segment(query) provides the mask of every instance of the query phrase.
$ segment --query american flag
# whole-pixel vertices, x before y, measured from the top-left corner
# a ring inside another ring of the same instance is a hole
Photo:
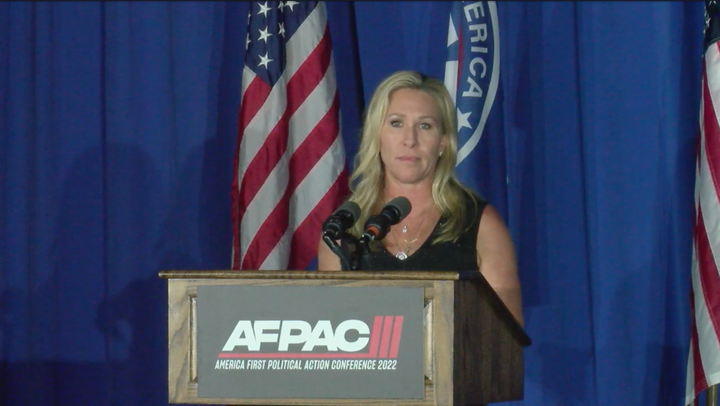
[[[456,104],[458,123],[458,152],[456,168],[460,181],[477,192],[496,207],[507,220],[507,174],[505,156],[505,142],[501,127],[484,137],[492,108],[499,90],[500,60],[500,43],[497,7],[495,1],[467,2],[453,1],[449,19],[447,41],[447,55],[444,83]],[[501,125],[503,120],[497,120]]]
[[[692,317],[690,348],[688,362],[686,392],[686,404],[692,403],[698,394],[709,387],[720,383],[720,278],[718,262],[720,255],[720,154],[720,45],[720,17],[717,1],[709,1],[705,7],[705,51],[703,62],[701,97],[699,124],[700,129],[697,156],[695,194],[695,217],[693,241],[692,278]]]
[[[344,149],[340,132],[340,111],[330,37],[324,2],[253,2],[248,15],[248,28],[242,83],[238,136],[232,196],[233,206],[233,240],[232,269],[257,270],[306,269],[316,256],[322,223],[342,201],[348,189]]]

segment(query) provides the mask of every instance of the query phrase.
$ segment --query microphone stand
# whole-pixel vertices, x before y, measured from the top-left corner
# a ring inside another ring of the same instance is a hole
[[[348,269],[355,272],[359,267],[359,259],[357,253],[358,242],[356,238],[351,235],[343,232],[340,236],[340,240],[347,249],[347,251],[343,250],[329,235],[323,233],[323,240],[327,246],[339,257],[344,269]]]
[[[359,240],[350,234],[342,233],[340,237],[342,244],[342,249],[328,234],[323,234],[323,239],[330,249],[340,258],[343,268],[353,271],[360,270],[371,270],[372,268],[369,259],[369,252],[368,241],[364,238]]]
[[[359,270],[365,269],[366,270],[372,270],[373,268],[370,259],[370,249],[369,244],[371,240],[364,235],[358,241],[359,251],[356,259],[358,263],[356,268]]]
[[[354,271],[363,269],[362,268],[363,247],[360,241],[351,234],[343,234],[342,239],[343,245],[347,247],[351,258],[350,265],[347,269]]]

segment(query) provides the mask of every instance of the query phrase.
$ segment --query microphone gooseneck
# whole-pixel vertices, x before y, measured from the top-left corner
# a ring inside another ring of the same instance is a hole
[[[396,224],[403,220],[410,212],[412,208],[410,201],[405,197],[401,196],[391,200],[386,204],[378,215],[371,216],[366,222],[364,228],[364,232],[361,237],[361,241],[365,244],[375,240],[382,240],[388,233],[391,226]]]
[[[346,232],[352,227],[360,216],[361,210],[358,204],[354,202],[348,201],[340,206],[335,212],[324,221],[322,228],[322,238],[326,245],[339,257],[345,269],[355,270],[359,268],[357,244],[357,239]],[[337,242],[338,240],[342,241],[344,249],[343,250]]]

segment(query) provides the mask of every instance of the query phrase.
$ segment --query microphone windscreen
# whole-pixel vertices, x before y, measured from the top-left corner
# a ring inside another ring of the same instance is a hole
[[[351,201],[347,201],[341,205],[334,213],[335,214],[345,211],[349,213],[353,217],[353,222],[357,220],[360,216],[361,211],[360,206],[356,203]]]
[[[400,215],[399,222],[403,219],[411,212],[412,206],[409,200],[406,197],[400,196],[395,198],[388,202],[386,206],[393,206],[399,211]]]

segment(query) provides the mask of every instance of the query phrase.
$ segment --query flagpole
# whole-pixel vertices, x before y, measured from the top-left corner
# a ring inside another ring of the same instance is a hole
[[[718,385],[712,385],[707,389],[706,394],[706,406],[717,406],[718,404]]]

